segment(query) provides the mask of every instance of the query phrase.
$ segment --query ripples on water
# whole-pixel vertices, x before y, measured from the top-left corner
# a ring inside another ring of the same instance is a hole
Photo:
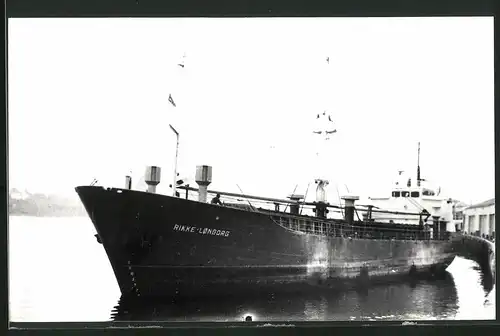
[[[215,304],[209,304],[205,301],[194,301],[174,303],[159,302],[144,304],[122,302],[116,307],[114,315],[115,320],[142,320],[197,321],[242,321],[248,315],[252,316],[254,320],[281,321],[285,320],[289,321],[298,320],[304,321],[371,320],[383,319],[389,320],[424,319],[454,319],[457,309],[457,294],[451,277],[447,280],[431,284],[427,283],[416,284],[413,288],[408,285],[402,285],[373,288],[366,291],[331,292],[320,296],[305,295],[297,296],[287,296],[265,295],[255,298],[236,298],[219,301]]]
[[[458,257],[449,267],[450,276],[445,280],[418,283],[413,286],[403,284],[378,287],[363,291],[330,292],[320,296],[305,295],[292,297],[263,294],[259,297],[237,298],[214,302],[201,301],[179,302],[129,302],[119,299],[120,294],[113,273],[102,246],[96,242],[92,225],[87,218],[56,218],[10,217],[9,230],[9,294],[10,320],[16,322],[67,321],[147,320],[178,321],[242,321],[248,315],[252,316],[254,321],[281,321],[285,320],[320,321],[378,320],[495,319],[495,288],[491,279],[483,277],[476,263]]]

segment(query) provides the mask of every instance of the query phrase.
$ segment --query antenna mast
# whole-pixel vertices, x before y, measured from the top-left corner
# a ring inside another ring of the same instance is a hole
[[[173,131],[176,136],[176,145],[174,172],[174,176],[172,185],[173,197],[177,197],[177,176],[178,164],[179,142],[179,133],[170,123],[169,126],[172,131]],[[169,94],[168,102],[175,108],[177,107],[177,106],[172,96],[172,94]],[[185,66],[184,61],[186,56],[184,52],[181,62],[176,65],[180,67],[181,67],[183,70]]]
[[[420,142],[418,142],[418,149],[417,166],[417,186],[419,186],[420,188],[421,183],[420,170],[420,166],[419,162],[420,158]]]

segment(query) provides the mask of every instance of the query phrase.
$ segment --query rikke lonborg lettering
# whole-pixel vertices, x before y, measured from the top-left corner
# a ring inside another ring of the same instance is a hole
[[[173,229],[173,231],[175,231],[193,233],[197,233],[203,235],[209,235],[227,237],[231,234],[229,230],[224,230],[205,228],[201,228],[193,226],[189,226],[174,224]]]

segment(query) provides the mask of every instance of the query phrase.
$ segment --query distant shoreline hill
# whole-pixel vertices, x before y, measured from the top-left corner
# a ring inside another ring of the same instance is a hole
[[[14,188],[9,191],[9,215],[19,215],[45,217],[75,217],[86,216],[86,212],[83,206],[79,201],[77,197],[73,198],[62,197],[57,195],[48,195],[40,193],[31,193],[27,191],[22,191]]]

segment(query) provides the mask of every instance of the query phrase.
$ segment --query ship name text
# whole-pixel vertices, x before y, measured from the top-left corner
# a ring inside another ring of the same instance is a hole
[[[193,226],[189,226],[174,224],[173,229],[173,231],[186,232],[191,233],[195,233],[203,235],[209,235],[227,237],[231,234],[229,230],[224,230],[205,228],[197,227]]]

